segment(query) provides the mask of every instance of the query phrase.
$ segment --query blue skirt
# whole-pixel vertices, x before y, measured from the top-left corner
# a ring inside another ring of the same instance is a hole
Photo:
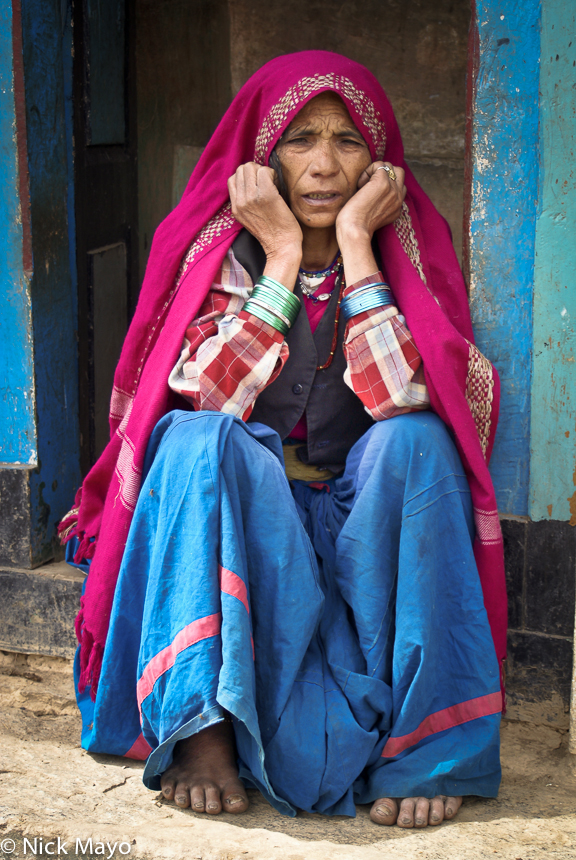
[[[145,785],[158,791],[161,775],[172,762],[174,743],[232,715],[240,774],[246,784],[257,787],[280,812],[293,816],[297,810],[354,816],[356,803],[368,803],[381,796],[497,795],[500,779],[499,748],[500,695],[499,672],[472,550],[473,524],[470,491],[456,449],[441,419],[429,412],[406,415],[375,424],[350,451],[343,476],[321,484],[289,483],[283,469],[282,445],[277,434],[262,424],[247,424],[224,413],[174,411],[160,420],[150,440],[143,483],[119,575],[96,701],[85,691],[77,696],[83,719],[82,745],[87,750],[147,759],[143,777]]]

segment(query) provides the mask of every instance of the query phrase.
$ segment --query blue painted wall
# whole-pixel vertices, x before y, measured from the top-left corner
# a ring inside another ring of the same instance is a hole
[[[536,231],[536,252],[534,278],[534,366],[532,388],[530,512],[532,519],[568,520],[576,526],[576,179],[576,8],[572,0],[544,0],[542,12],[542,44],[540,74],[540,197]]]
[[[34,418],[34,388],[30,285],[23,268],[22,229],[18,182],[18,162],[15,113],[12,47],[12,9],[10,0],[0,0],[0,275],[0,463],[35,465],[37,460],[37,445]]]
[[[476,14],[480,61],[473,99],[472,160],[472,188],[470,233],[471,304],[478,347],[496,364],[502,383],[500,423],[491,463],[491,470],[501,513],[528,515],[530,457],[530,414],[532,351],[532,299],[534,268],[535,223],[538,187],[538,103],[540,32],[540,3],[536,0],[478,0]]]
[[[34,270],[31,285],[38,447],[38,468],[31,476],[31,497],[33,512],[32,542],[34,557],[38,560],[51,555],[55,525],[70,506],[75,491],[80,482],[79,461],[78,394],[76,324],[76,294],[70,243],[73,214],[68,212],[72,179],[70,155],[70,129],[66,124],[65,93],[65,68],[69,70],[70,59],[63,56],[63,46],[71,42],[62,38],[68,26],[67,5],[57,0],[22,0],[22,19],[27,131]]]

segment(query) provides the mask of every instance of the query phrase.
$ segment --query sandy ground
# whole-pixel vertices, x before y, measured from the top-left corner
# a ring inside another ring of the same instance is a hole
[[[422,832],[379,827],[368,818],[368,807],[359,807],[356,819],[330,818],[303,813],[290,820],[276,813],[257,792],[250,792],[251,808],[244,816],[223,815],[215,817],[180,810],[146,789],[141,782],[142,764],[115,757],[86,754],[79,745],[80,722],[74,701],[70,662],[58,659],[0,654],[0,859],[58,856],[58,845],[49,844],[52,838],[66,842],[59,856],[109,857],[114,843],[118,843],[113,857],[129,856],[132,860],[185,860],[357,860],[500,860],[528,860],[576,858],[576,757],[567,754],[567,733],[550,727],[505,721],[502,730],[503,784],[497,801],[467,798],[457,820]]]

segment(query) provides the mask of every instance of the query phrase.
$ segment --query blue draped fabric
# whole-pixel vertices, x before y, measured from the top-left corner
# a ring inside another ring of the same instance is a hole
[[[232,714],[242,779],[259,789],[279,811],[294,816],[296,809],[354,816],[354,802],[367,803],[381,796],[496,795],[499,784],[499,673],[472,551],[473,523],[469,489],[456,449],[442,421],[430,412],[410,414],[375,424],[350,451],[344,475],[316,486],[286,480],[279,436],[262,424],[248,424],[223,413],[173,411],[159,422],[150,441],[142,487],[120,571],[96,702],[86,692],[78,696],[83,718],[82,746],[91,751],[149,756],[144,770],[144,784],[158,790],[161,775],[172,761],[174,743]]]

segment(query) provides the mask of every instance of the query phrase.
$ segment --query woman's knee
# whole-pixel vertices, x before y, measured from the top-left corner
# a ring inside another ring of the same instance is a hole
[[[368,431],[369,436],[362,459],[368,458],[374,468],[378,466],[388,471],[404,472],[411,466],[421,466],[429,467],[442,464],[445,470],[452,472],[463,472],[460,458],[449,430],[441,419],[432,412],[426,411],[398,416],[378,423]]]
[[[445,424],[434,412],[424,411],[401,415],[378,423],[369,431],[373,433],[375,441],[379,444],[386,444],[391,441],[398,442],[407,448],[417,447],[423,450],[448,444],[453,445],[452,438]]]

